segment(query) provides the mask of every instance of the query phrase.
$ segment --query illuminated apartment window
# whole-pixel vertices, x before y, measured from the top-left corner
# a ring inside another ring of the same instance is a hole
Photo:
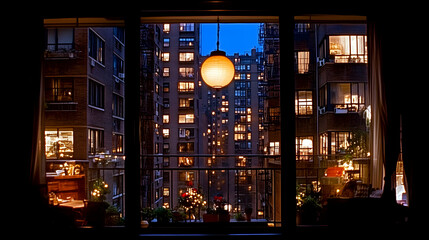
[[[179,93],[190,93],[194,91],[195,83],[193,82],[184,82],[182,81],[178,83],[178,89]]]
[[[163,32],[168,33],[170,32],[170,24],[163,24]]]
[[[269,154],[272,155],[279,155],[280,153],[280,142],[270,142],[269,145]]]
[[[163,117],[163,122],[164,124],[168,124],[170,121],[170,115],[166,114],[164,114]]]
[[[163,77],[169,77],[170,75],[170,68],[168,67],[164,67],[163,70]]]
[[[194,31],[194,23],[180,23],[179,26],[180,31],[183,32],[187,32]]]
[[[180,67],[179,70],[179,76],[183,78],[193,78],[194,76],[194,68],[192,67]]]
[[[309,115],[313,114],[313,109],[312,104],[313,106],[312,95],[312,91],[297,91],[295,95],[296,99],[295,100],[295,114],[298,115]]]
[[[46,128],[45,133],[45,153],[46,159],[72,159],[74,151],[73,129],[66,129],[58,128],[52,129]]]
[[[171,61],[170,60],[170,53],[168,52],[163,52],[162,55],[162,61],[167,62]]]
[[[165,138],[169,138],[170,136],[170,129],[168,128],[164,128],[163,131],[163,137]]]
[[[194,106],[194,99],[192,98],[179,98],[179,108],[193,108]]]
[[[296,137],[296,160],[299,161],[313,161],[313,137],[311,136],[307,136],[305,137]]]
[[[367,63],[367,35],[341,35],[339,36],[329,36],[329,52],[330,56],[334,59],[335,63]]]
[[[358,112],[364,110],[365,106],[366,87],[366,83],[330,83],[330,103],[333,105],[337,112],[345,111],[350,112]]]
[[[194,166],[194,157],[179,157],[178,159],[178,163],[179,167],[187,167]]]
[[[95,154],[101,151],[104,147],[104,130],[96,129],[88,129],[88,135],[89,149],[89,153],[91,154]]]
[[[194,61],[194,53],[192,52],[180,52],[179,55],[179,62],[189,62]]]
[[[194,114],[179,114],[179,123],[194,123]]]
[[[309,72],[309,69],[310,55],[309,51],[297,51],[299,52],[295,52],[295,58],[296,72],[299,74],[304,74]]]
[[[117,134],[113,134],[112,139],[112,153],[123,153],[124,151],[123,146],[124,144],[123,139],[123,135]]]
[[[179,128],[178,134],[179,136],[179,138],[187,138],[187,139],[195,137],[194,136],[194,128]]]

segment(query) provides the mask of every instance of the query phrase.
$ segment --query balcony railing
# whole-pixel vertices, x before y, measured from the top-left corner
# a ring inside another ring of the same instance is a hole
[[[183,154],[143,155],[143,161],[153,161],[155,167],[147,169],[142,169],[142,179],[147,186],[143,187],[146,193],[142,197],[142,207],[156,209],[162,207],[170,209],[175,212],[186,213],[186,207],[183,203],[183,198],[193,191],[197,191],[204,203],[196,206],[194,211],[181,220],[187,222],[203,222],[203,216],[207,209],[222,209],[229,213],[229,222],[245,221],[246,211],[251,217],[251,222],[280,223],[280,165],[275,163],[279,163],[280,155],[242,154],[214,155],[210,154],[188,154],[184,156],[193,158],[193,165],[182,167],[178,160]],[[168,159],[168,164],[164,164],[165,159]]]

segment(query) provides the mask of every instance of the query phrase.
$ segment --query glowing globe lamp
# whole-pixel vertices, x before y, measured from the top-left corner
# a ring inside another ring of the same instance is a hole
[[[210,57],[205,60],[202,64],[201,68],[201,72],[202,78],[207,85],[213,88],[222,88],[228,85],[232,80],[234,76],[235,70],[233,63],[225,56],[225,52],[221,51],[212,51]]]

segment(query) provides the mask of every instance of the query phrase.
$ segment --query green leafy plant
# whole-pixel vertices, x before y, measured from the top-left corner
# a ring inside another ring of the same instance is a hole
[[[108,185],[103,179],[99,178],[100,179],[96,179],[93,184],[93,189],[91,192],[91,194],[93,201],[98,202],[103,202],[106,200],[106,196],[109,192],[110,193],[109,187]]]
[[[141,213],[142,219],[147,221],[150,222],[154,219],[155,215],[154,210],[152,208],[148,207],[141,209]]]
[[[157,222],[162,223],[169,223],[171,218],[172,218],[172,214],[171,210],[163,207],[159,207],[154,210],[154,213],[157,219]]]

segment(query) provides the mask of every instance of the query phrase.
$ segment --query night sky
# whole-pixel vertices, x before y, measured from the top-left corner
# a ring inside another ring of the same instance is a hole
[[[258,43],[258,33],[259,23],[246,23],[248,24],[240,23],[225,23],[220,25],[220,50],[225,51],[227,55],[232,55],[237,52],[240,54],[250,53],[252,48],[262,48]],[[210,23],[208,24],[201,24],[201,55],[205,56],[210,54],[210,52],[216,50],[217,32],[217,23]]]

